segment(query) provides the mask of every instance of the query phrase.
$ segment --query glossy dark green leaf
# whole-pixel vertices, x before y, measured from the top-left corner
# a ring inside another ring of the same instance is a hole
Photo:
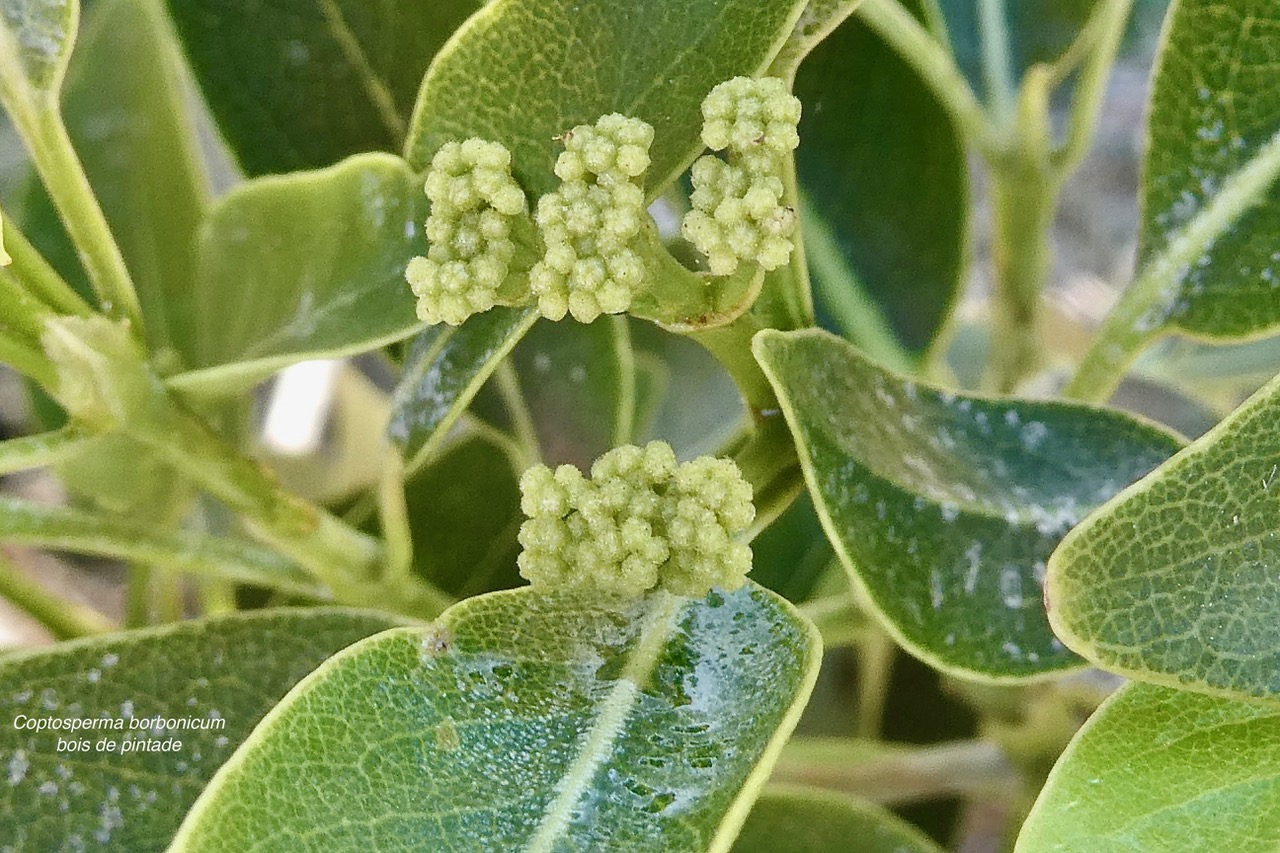
[[[1280,492],[1280,443],[1275,432],[1280,413],[1280,381],[1276,379],[1201,439],[1087,519],[1066,538],[1050,562],[1046,590],[1055,631],[1074,649],[1105,668],[1144,680],[1228,695],[1280,699],[1280,587],[1275,570],[1280,561],[1280,520],[1275,511]]]
[[[103,0],[93,6],[70,64],[62,101],[64,121],[99,202],[126,261],[143,310],[147,341],[162,371],[174,372],[182,366],[184,350],[203,322],[218,322],[195,313],[197,230],[208,206],[209,190],[191,120],[184,107],[180,61],[163,14],[148,0]],[[46,210],[26,212],[38,222],[56,223],[56,215],[42,191],[30,203],[45,206]],[[67,242],[62,268],[74,265],[74,251]]]
[[[814,592],[834,557],[834,553],[825,535],[811,499],[807,494],[803,494],[783,514],[752,541],[753,565],[751,576],[753,580],[794,602],[804,601]]]
[[[1273,237],[1280,228],[1280,188],[1271,186],[1280,170],[1280,94],[1272,84],[1275,57],[1280,50],[1280,10],[1265,0],[1249,0],[1228,4],[1206,0],[1183,0],[1173,8],[1153,86],[1148,144],[1141,190],[1142,215],[1139,263],[1146,265],[1166,254],[1178,254],[1186,229],[1210,225],[1212,234],[1196,257],[1181,258],[1155,306],[1137,322],[1149,329],[1175,327],[1198,336],[1229,339],[1258,335],[1280,324],[1280,256]],[[1216,215],[1213,203],[1242,192],[1259,202],[1241,206],[1229,218]]]
[[[797,444],[808,485],[830,541],[888,630],[913,654],[952,673],[995,680],[1035,677],[1081,665],[1050,631],[1040,593],[1046,559],[1065,533],[1084,515],[1175,453],[1182,443],[1165,431],[1117,412],[1071,404],[992,399],[960,395],[912,382],[873,364],[849,345],[822,331],[760,333],[755,339],[756,354],[775,389]]]
[[[0,839],[12,849],[36,851],[107,849],[142,853],[165,850],[184,814],[211,776],[269,710],[300,679],[341,648],[397,624],[380,614],[337,609],[298,609],[237,615],[66,643],[48,649],[10,655],[0,661],[0,775]],[[71,730],[25,728],[27,720],[107,720],[112,728]],[[209,728],[136,727],[138,722],[158,718],[197,722]],[[181,747],[160,752],[142,751],[143,744],[162,744],[180,740]],[[114,751],[96,750],[103,739],[116,742]],[[67,741],[89,741],[86,750],[69,747]],[[134,750],[121,752],[124,742]]]
[[[620,611],[577,599],[541,597],[526,589],[473,598],[449,609],[433,627],[390,632],[352,648],[317,671],[278,706],[212,782],[185,821],[174,851],[297,851],[301,846],[332,852],[413,849],[726,851],[806,700],[816,674],[819,650],[815,631],[779,598],[751,584],[738,591],[697,601],[657,594]]]
[[[799,185],[806,203],[804,222],[807,254],[819,302],[843,332],[859,343],[871,344],[862,331],[870,326],[887,325],[902,348],[915,355],[927,349],[949,318],[963,274],[968,236],[968,170],[964,143],[951,119],[913,70],[855,15],[847,19],[805,58],[795,77],[794,91],[804,104],[796,166]],[[914,0],[906,4],[918,13],[922,3]],[[921,203],[920,188],[927,188],[927,203]]]
[[[353,154],[368,151],[399,151],[421,80],[431,59],[462,22],[484,3],[480,0],[280,0],[266,5],[252,0],[169,0],[168,6],[204,96],[225,137],[244,170],[251,175],[325,167]]]
[[[780,788],[766,790],[755,804],[732,849],[736,853],[844,853],[854,848],[861,853],[941,853],[941,849],[919,830],[882,808],[821,789]]]
[[[636,385],[628,322],[622,317],[605,317],[591,324],[538,322],[515,348],[512,361],[544,462],[553,465],[568,463],[585,469],[608,449],[630,441],[635,411]]]
[[[413,340],[402,377],[394,394],[388,435],[400,448],[406,460],[406,469],[411,472],[421,466],[439,446],[450,429],[500,363],[537,320],[537,313],[530,309],[497,308],[471,318],[459,328],[442,325],[428,328]]]
[[[566,130],[614,111],[648,121],[656,132],[647,184],[654,195],[668,184],[702,151],[700,103],[713,86],[737,75],[754,75],[767,67],[806,4],[801,0],[688,0],[684,2],[620,3],[609,0],[495,0],[468,21],[429,69],[416,107],[406,147],[408,162],[422,168],[444,142],[478,136],[501,142],[513,151],[517,178],[538,195],[557,185],[551,168],[562,146],[555,139]]]
[[[418,248],[420,225],[427,213],[421,182],[398,157],[387,154],[365,154],[320,171],[255,179],[236,188],[217,203],[201,233],[199,278],[192,311],[203,320],[186,344],[192,370],[171,380],[174,386],[196,394],[240,391],[292,362],[366,351],[407,336],[420,326],[403,270]]]
[[[1234,853],[1268,853],[1280,847],[1280,711],[1269,707],[1133,683],[1122,689],[1096,712],[1059,759],[1020,833],[1016,853],[1197,853],[1228,850]]]
[[[447,447],[438,459],[409,478],[404,487],[414,550],[415,571],[444,591],[458,598],[523,585],[515,566],[520,547],[515,536],[522,521],[517,470],[503,447],[480,435],[467,437]]]

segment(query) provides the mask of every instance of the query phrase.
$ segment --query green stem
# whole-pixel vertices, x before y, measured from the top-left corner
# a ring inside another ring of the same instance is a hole
[[[855,737],[873,739],[880,736],[885,706],[888,696],[893,664],[897,649],[892,639],[879,627],[869,626],[858,646],[858,668],[857,699],[854,732]]]
[[[856,743],[822,739],[816,742],[801,738],[792,741],[784,750],[773,772],[770,782],[801,784],[842,791],[880,804],[901,804],[948,797],[983,799],[1008,797],[1020,788],[1016,772],[1000,749],[987,741],[964,741],[919,748],[882,748],[854,761],[848,760],[847,747]]]
[[[858,607],[848,591],[840,594],[827,595],[798,605],[797,609],[817,627],[822,636],[824,649],[828,650],[857,645],[863,638],[867,629],[867,622],[863,611]]]
[[[247,583],[320,597],[325,595],[299,567],[273,553],[249,544],[227,539],[216,539],[189,532],[157,532],[153,526],[144,526],[68,508],[38,504],[0,495],[0,541],[138,562],[166,570],[186,572],[212,578]]]
[[[92,308],[76,293],[14,225],[11,218],[4,216],[4,244],[12,259],[12,265],[8,269],[19,281],[31,295],[58,313],[76,316],[88,316],[93,313]]]
[[[412,575],[413,565],[413,546],[405,492],[404,469],[403,459],[395,448],[389,446],[384,453],[379,485],[379,504],[381,525],[386,552],[385,578],[399,582],[407,581]]]
[[[152,624],[151,613],[151,599],[150,594],[153,571],[147,564],[131,563],[126,568],[127,577],[124,610],[124,628],[139,628]]]
[[[79,254],[104,310],[110,315],[130,320],[135,335],[141,337],[142,317],[140,304],[121,252],[112,234],[57,109],[46,107],[14,115],[15,123],[23,137],[42,180]]]
[[[993,211],[994,323],[988,381],[991,390],[1001,393],[1013,392],[1022,380],[1036,370],[1041,360],[1041,295],[1050,273],[1051,253],[1050,237],[1061,185],[1051,166],[1052,143],[1049,110],[1049,75],[1046,66],[1036,66],[1027,73],[1018,107],[1015,129],[1016,144],[1010,155],[990,161]]]
[[[1121,380],[1124,370],[1141,349],[1163,329],[1181,293],[1180,285],[1188,270],[1250,209],[1260,201],[1280,176],[1280,132],[1261,146],[1248,163],[1224,182],[1221,189],[1192,219],[1170,238],[1162,252],[1146,262],[1137,278],[1123,294],[1088,349],[1076,373],[1062,393],[1071,399],[1097,402],[1107,399]]]
[[[1012,62],[1009,34],[1004,0],[978,0],[978,12],[983,58],[983,72],[988,91],[988,99],[997,124],[1005,128],[1014,120],[1017,100],[1017,84]]]
[[[753,501],[757,511],[756,518],[746,536],[747,542],[755,538],[784,512],[804,489],[803,476],[789,430],[780,412],[775,408],[759,420],[745,442],[738,446],[732,457],[753,490]]]
[[[3,307],[3,312],[0,316],[0,331],[5,331],[34,345],[38,345],[46,320],[53,315],[47,306],[28,292],[13,274],[10,268],[1,268],[0,273],[0,303]]]
[[[942,105],[952,115],[963,132],[984,152],[997,152],[1002,148],[991,129],[984,109],[947,48],[941,44],[896,0],[864,0],[855,13],[904,59],[912,66]]]
[[[515,440],[521,445],[520,458],[527,461],[524,467],[531,465],[541,458],[541,451],[532,415],[515,370],[509,360],[504,359],[494,371],[494,380],[512,422]]]
[[[59,641],[109,632],[115,627],[106,617],[96,611],[54,595],[37,583],[0,553],[0,595],[24,611],[42,625]]]
[[[88,439],[81,431],[71,425],[57,431],[0,442],[0,475],[47,466],[60,461],[80,451]]]
[[[1077,48],[1086,52],[1083,69],[1075,89],[1063,144],[1054,155],[1054,167],[1062,178],[1074,171],[1086,155],[1094,137],[1106,90],[1106,85],[1120,47],[1133,5],[1133,0],[1106,0],[1098,4],[1081,34],[1071,48],[1054,66],[1056,82],[1062,82],[1079,61],[1076,56]]]

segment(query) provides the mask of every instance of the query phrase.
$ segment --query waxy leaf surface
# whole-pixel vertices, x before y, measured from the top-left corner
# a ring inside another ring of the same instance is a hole
[[[425,78],[406,145],[406,158],[422,168],[444,142],[476,136],[499,141],[513,151],[516,176],[535,194],[542,195],[557,186],[552,166],[562,147],[557,137],[578,124],[591,123],[606,113],[618,112],[647,121],[656,131],[647,183],[652,195],[666,186],[702,151],[700,103],[716,84],[739,75],[754,75],[766,68],[806,4],[801,0],[687,0],[677,3],[619,3],[612,0],[495,0],[473,16],[435,61]]]
[[[854,848],[861,853],[941,853],[941,849],[920,831],[883,808],[827,791],[798,788],[766,789],[755,804],[732,849],[734,853],[784,853],[789,850],[807,853],[844,853]]]
[[[248,175],[325,167],[357,152],[399,150],[423,74],[434,55],[463,21],[484,3],[478,0],[272,0],[168,0],[167,4],[205,98],[223,134]]]
[[[1154,82],[1141,196],[1142,211],[1140,265],[1176,248],[1183,229],[1204,216],[1211,203],[1229,192],[1248,191],[1258,200],[1234,218],[1218,223],[1207,249],[1177,271],[1161,301],[1141,323],[1151,328],[1169,326],[1208,338],[1239,338],[1257,335],[1280,324],[1280,256],[1274,235],[1280,231],[1280,188],[1272,185],[1280,168],[1280,90],[1274,85],[1275,64],[1280,54],[1280,8],[1266,0],[1224,3],[1213,0],[1182,0],[1173,7]]]
[[[1275,708],[1134,683],[1121,689],[1095,713],[1057,762],[1021,831],[1015,853],[1197,853],[1229,850],[1235,853],[1269,853],[1280,847],[1280,713]]]
[[[342,648],[398,623],[381,614],[343,609],[295,609],[230,616],[106,636],[8,656],[0,664],[0,812],[4,842],[19,850],[109,849],[141,853],[166,849],[186,810],[218,768],[274,704],[305,675]],[[123,729],[31,730],[13,725],[20,716],[30,720],[122,720]],[[183,729],[130,728],[131,722],[157,717],[206,722],[212,727]],[[173,738],[182,742],[180,750],[121,752],[119,744],[165,743]],[[59,748],[60,741],[89,741],[88,751]],[[116,741],[116,751],[96,751],[101,739]]]
[[[1280,550],[1280,380],[1274,380],[1214,429],[1074,529],[1050,560],[1047,590],[1053,627],[1068,645],[1102,667],[1143,680],[1227,695],[1280,699]]]
[[[192,370],[172,380],[182,390],[208,393],[242,390],[285,365],[310,358],[333,357],[367,350],[406,337],[419,327],[404,269],[416,250],[427,207],[420,180],[394,154],[364,154],[317,172],[260,178],[241,185],[217,203],[202,231],[195,312],[204,319],[190,342]]]
[[[450,609],[432,627],[390,632],[348,650],[317,671],[280,704],[213,781],[184,823],[174,851],[354,851],[407,849],[725,851],[729,845],[810,691],[819,655],[817,633],[782,600],[750,583],[738,591],[697,601],[658,594],[620,611],[578,599],[546,598],[524,589],[470,599]]]
[[[1002,680],[1033,677],[1081,665],[1052,634],[1045,615],[1041,586],[1046,560],[1061,538],[1080,518],[1172,455],[1181,443],[1166,432],[1116,412],[1068,404],[968,397],[921,385],[884,370],[835,337],[819,331],[789,333],[763,332],[755,338],[756,354],[777,393],[798,447],[808,485],[830,540],[888,629],[914,654],[947,671],[979,678]]]

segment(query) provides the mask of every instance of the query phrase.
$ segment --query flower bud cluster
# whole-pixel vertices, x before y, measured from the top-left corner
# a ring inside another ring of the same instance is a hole
[[[516,246],[512,233],[512,220],[526,214],[525,194],[511,175],[511,153],[501,144],[473,138],[461,143],[446,143],[434,157],[424,187],[432,210],[426,223],[426,235],[430,245],[427,256],[412,258],[405,275],[418,300],[417,312],[420,319],[431,324],[442,322],[457,326],[473,314],[484,312],[498,304],[498,290],[507,277]]]
[[[797,128],[802,106],[780,79],[738,77],[716,86],[703,102],[703,141],[714,151],[726,151],[727,162],[710,155],[697,160],[691,174],[694,190],[691,196],[692,209],[684,218],[682,230],[686,239],[707,256],[712,274],[731,275],[742,261],[755,262],[768,271],[780,267],[789,260],[796,221],[795,211],[783,204],[785,159],[799,144]]]
[[[593,125],[580,125],[564,135],[565,149],[555,163],[555,173],[563,182],[558,190],[541,198],[535,217],[547,249],[544,258],[530,270],[530,287],[537,298],[540,313],[551,320],[561,320],[567,312],[580,322],[590,322],[600,315],[626,312],[645,281],[645,265],[633,244],[640,235],[646,217],[644,192],[640,180],[650,163],[649,148],[653,141],[654,129],[643,121],[616,114],[605,115]]]
[[[658,587],[679,595],[703,596],[713,587],[736,589],[752,566],[749,546],[733,540],[753,522],[752,490],[732,461],[704,457],[678,465],[670,445],[654,441],[644,447],[624,446],[608,451],[592,467],[589,479],[573,466],[563,465],[553,471],[542,464],[529,469],[521,479],[522,509],[529,518],[520,528],[520,571],[537,589],[578,591],[632,598]]]

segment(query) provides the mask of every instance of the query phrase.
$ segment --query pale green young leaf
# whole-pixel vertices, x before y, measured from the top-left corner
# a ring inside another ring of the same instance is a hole
[[[1280,699],[1280,586],[1274,569],[1280,560],[1280,445],[1275,428],[1280,415],[1280,382],[1277,378],[1224,421],[1142,481],[1129,488],[1071,532],[1050,560],[1046,591],[1054,630],[1071,648],[1105,668],[1143,680],[1227,695]]]
[[[0,101],[16,122],[25,122],[33,113],[56,110],[60,90],[76,36],[79,20],[79,0],[1,0],[0,5]]]
[[[368,350],[411,335],[420,326],[404,271],[418,244],[427,206],[420,182],[403,161],[391,154],[358,154],[331,168],[279,177],[258,178],[237,187],[214,206],[200,234],[199,273],[191,311],[202,320],[186,343],[189,371],[171,379],[173,387],[201,394],[241,391],[288,364],[310,358],[332,357]]]
[[[780,787],[767,789],[753,807],[732,849],[736,853],[844,853],[855,848],[861,853],[942,853],[941,848],[920,831],[883,808],[822,789]]]
[[[788,333],[764,332],[755,338],[755,352],[776,391],[798,447],[807,482],[830,541],[886,627],[910,652],[949,672],[975,678],[1005,680],[1042,676],[1082,665],[1050,632],[1040,592],[1046,560],[1061,538],[1080,518],[1172,455],[1182,444],[1167,432],[1117,412],[1069,404],[972,397],[917,384],[879,367],[846,343],[822,331]]]
[[[146,337],[159,368],[172,373],[182,366],[184,348],[202,323],[218,321],[196,315],[196,233],[209,201],[209,182],[203,168],[193,125],[183,101],[181,65],[165,17],[150,0],[101,0],[90,11],[68,72],[62,100],[64,122],[129,269],[142,307]],[[61,239],[66,247],[53,255],[66,277],[82,279],[73,249],[61,228],[54,225],[55,234],[40,234],[44,240]],[[25,218],[55,224],[57,216],[44,192],[32,191]]]
[[[618,112],[644,120],[656,129],[646,184],[653,198],[702,151],[700,104],[713,86],[734,76],[762,73],[785,40],[804,6],[803,0],[688,0],[678,3],[619,3],[608,0],[495,0],[471,18],[440,53],[423,82],[406,144],[406,159],[422,168],[444,142],[476,136],[501,142],[513,152],[516,177],[532,192],[542,195],[557,186],[552,166],[562,146],[556,137],[579,124],[590,123],[606,113]]]
[[[279,0],[266,4],[250,0],[168,0],[168,7],[211,112],[242,168],[250,175],[325,167],[360,151],[399,151],[422,77],[439,48],[484,0]]]
[[[802,196],[806,252],[818,299],[843,334],[876,354],[919,355],[930,346],[948,319],[959,292],[969,234],[968,171],[965,146],[954,123],[915,72],[856,15],[845,20],[806,56],[795,77],[794,91],[804,104],[796,166]],[[920,203],[919,187],[927,187],[928,203]],[[919,15],[921,2],[914,0],[906,5]]]
[[[1280,847],[1280,717],[1275,708],[1134,683],[1117,692],[1089,720],[1057,762],[1022,829],[1016,847],[1016,853],[1197,853],[1229,850],[1233,853],[1269,853]]]
[[[783,600],[751,584],[735,592],[693,601],[660,593],[620,610],[582,599],[541,597],[526,589],[473,598],[449,609],[433,627],[385,633],[332,659],[291,693],[217,775],[187,817],[173,851],[353,851],[411,849],[727,851],[812,687],[820,652],[816,633]]]
[[[273,610],[197,621],[61,644],[53,648],[12,654],[0,661],[0,813],[3,817],[3,840],[18,850],[112,849],[140,853],[163,850],[206,782],[275,703],[304,676],[341,648],[398,624],[382,614],[341,609]],[[19,717],[35,720],[69,719],[121,721],[122,729],[33,731],[14,724]],[[177,739],[182,748],[170,751],[96,751],[97,742],[103,739],[134,745]],[[132,722],[159,717],[208,723],[208,729],[129,728]],[[88,751],[72,750],[59,742],[89,740]]]
[[[496,308],[471,318],[460,327],[441,325],[428,328],[412,341],[402,377],[392,399],[392,413],[387,429],[389,438],[399,446],[406,460],[406,470],[412,472],[428,460],[498,365],[534,324],[538,315],[531,309]]]
[[[630,442],[635,411],[636,391],[635,367],[627,321],[620,317],[606,317],[591,324],[538,322],[516,347],[511,357],[544,461],[551,465],[570,463],[584,470],[610,448]]]

